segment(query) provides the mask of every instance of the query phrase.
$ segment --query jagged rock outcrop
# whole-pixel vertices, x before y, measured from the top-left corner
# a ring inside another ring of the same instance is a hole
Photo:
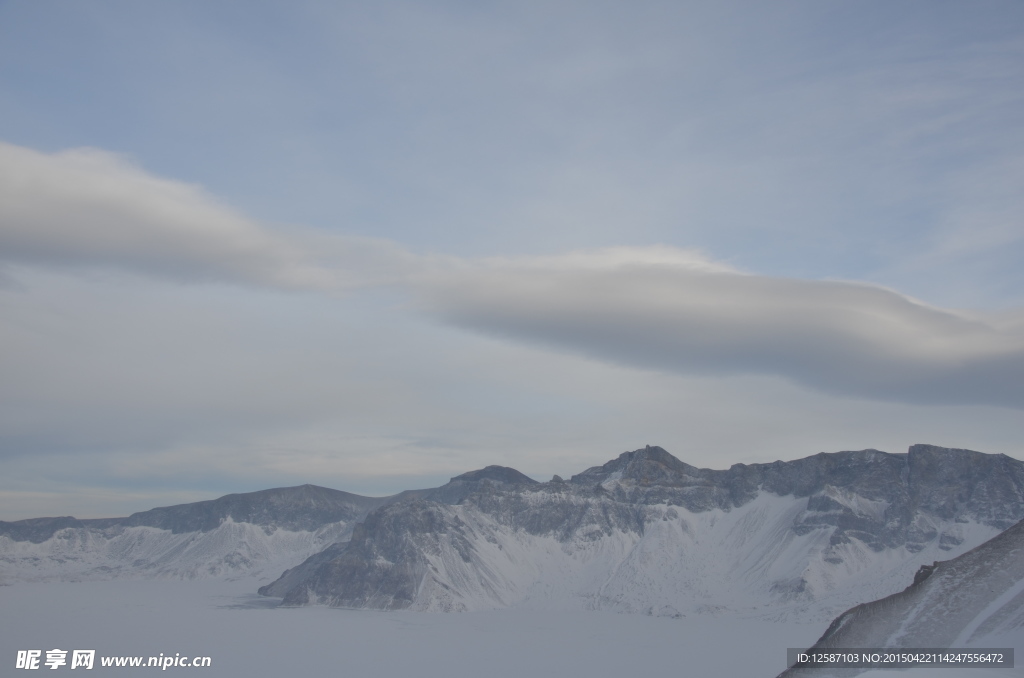
[[[509,467],[491,466],[454,477],[444,486],[373,499],[310,485],[227,496],[214,500],[154,509],[123,518],[80,520],[68,517],[0,523],[0,573],[7,581],[152,576],[184,578],[283,574],[259,592],[281,598],[286,605],[322,604],[386,609],[465,610],[521,605],[603,608],[670,616],[731,610],[745,614],[831,618],[839,610],[901,590],[921,566],[965,553],[1024,517],[1024,462],[1003,456],[916,444],[905,455],[869,450],[821,454],[793,461],[733,466],[726,470],[696,469],[654,445],[632,451],[569,478],[540,483]]]
[[[738,465],[723,471],[691,467],[657,446],[640,449],[561,481],[525,482],[512,470],[475,472],[452,479],[451,487],[417,493],[412,502],[392,503],[369,514],[346,545],[303,565],[303,577],[293,572],[261,591],[283,597],[284,605],[324,604],[349,607],[436,609],[478,609],[559,597],[589,606],[677,614],[683,611],[772,606],[824,610],[898,589],[921,564],[970,549],[1024,517],[1024,463],[1003,456],[916,444],[904,455],[871,450],[822,454],[790,462]]]

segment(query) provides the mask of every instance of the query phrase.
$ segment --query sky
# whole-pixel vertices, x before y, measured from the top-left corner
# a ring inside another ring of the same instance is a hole
[[[308,483],[374,496],[441,484],[454,475],[491,464],[511,466],[538,479],[571,475],[647,444],[660,445],[687,463],[710,469],[868,447],[898,453],[919,442],[1024,457],[1024,5],[1014,0],[877,2],[409,2],[2,0],[0,4],[0,521],[50,515],[112,516],[237,492]]]

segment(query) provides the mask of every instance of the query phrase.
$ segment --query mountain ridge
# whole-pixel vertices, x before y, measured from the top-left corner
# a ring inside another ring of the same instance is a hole
[[[310,484],[296,486],[275,488],[245,493],[233,493],[209,500],[155,508],[115,518],[78,519],[71,516],[34,518],[15,521],[0,521],[0,536],[7,536],[16,541],[28,541],[39,543],[53,536],[56,531],[70,527],[103,529],[116,526],[167,529],[176,534],[194,531],[207,532],[213,530],[230,516],[235,522],[244,522],[267,527],[281,526],[290,529],[314,529],[324,523],[351,519],[364,507],[368,510],[384,503],[388,498],[372,498]]]
[[[732,573],[759,605],[808,605],[832,595],[831,610],[843,602],[843,587],[860,587],[859,598],[900,587],[900,577],[916,569],[927,556],[962,553],[1024,517],[1024,463],[1009,457],[916,444],[904,455],[871,450],[819,454],[793,461],[733,466],[723,471],[694,468],[655,445],[632,451],[562,481],[510,487],[486,483],[446,503],[442,494],[380,507],[356,527],[347,546],[334,545],[331,557],[304,564],[302,578],[296,572],[259,590],[292,606],[315,604],[351,607],[463,610],[523,604],[538,596],[537,590],[565,576],[574,596],[593,607],[653,610],[662,590],[667,614],[681,614],[683,609],[734,608],[738,604],[712,562],[703,556],[698,542],[717,539],[722,550],[718,557]],[[658,577],[641,560],[663,560],[672,576]],[[755,555],[743,552],[743,543],[756,544]],[[602,582],[576,586],[589,576]],[[763,540],[757,531],[771,532],[773,539]]]
[[[629,451],[569,478],[538,482],[510,467],[491,466],[454,476],[443,486],[372,499],[309,484],[226,496],[202,502],[152,509],[120,519],[39,518],[0,524],[0,556],[7,577],[35,580],[151,576],[182,578],[272,576],[259,593],[281,598],[283,604],[456,611],[523,605],[572,606],[674,616],[728,610],[764,615],[810,615],[829,620],[840,610],[902,589],[922,564],[955,556],[981,543],[1024,517],[1024,462],[1005,456],[916,444],[900,455],[872,449],[818,454],[790,461],[735,465],[723,470],[694,468],[656,445]]]

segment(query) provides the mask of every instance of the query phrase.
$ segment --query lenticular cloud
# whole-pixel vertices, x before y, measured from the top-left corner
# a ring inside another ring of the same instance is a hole
[[[793,280],[743,274],[681,250],[674,258],[663,248],[653,250],[600,251],[588,260],[585,252],[562,258],[493,261],[432,277],[420,290],[423,307],[449,322],[474,330],[543,344],[630,366],[692,374],[773,374],[835,394],[918,403],[1024,406],[1024,334],[1020,318],[984,318],[931,307],[884,288],[851,282]]]
[[[213,281],[330,293],[388,284],[407,290],[428,314],[457,326],[557,348],[628,366],[690,374],[763,374],[779,376],[833,394],[916,403],[1024,407],[1024,315],[984,316],[930,307],[891,290],[860,283],[785,279],[747,274],[696,251],[665,246],[609,248],[542,257],[466,259],[412,253],[395,242],[292,229],[269,228],[225,206],[198,187],[154,176],[120,157],[94,148],[47,154],[0,142],[0,264],[111,268],[190,282]]]

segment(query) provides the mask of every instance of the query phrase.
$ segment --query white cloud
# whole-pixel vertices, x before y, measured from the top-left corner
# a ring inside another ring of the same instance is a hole
[[[89,147],[50,154],[0,142],[0,263],[30,263],[35,265],[112,268],[187,281],[222,281],[294,289],[338,290],[371,282],[381,283],[402,272],[406,253],[388,242],[365,238],[330,237],[298,230],[270,230],[224,205],[198,187],[152,175],[117,155]]]
[[[626,365],[689,374],[769,374],[783,376],[810,387],[839,394],[921,403],[978,404],[1024,407],[1024,335],[1018,318],[959,313],[928,306],[887,289],[851,282],[794,280],[736,273],[683,250],[672,258],[670,247],[656,250],[608,250],[542,259],[506,260],[435,276],[419,290],[424,307],[445,320],[472,329],[558,347]]]
[[[226,281],[262,287],[330,292],[383,284],[402,285],[433,316],[462,327],[547,345],[628,366],[692,375],[763,374],[785,377],[805,386],[837,394],[911,403],[981,404],[1024,408],[1024,331],[1018,314],[991,315],[950,311],[928,306],[889,289],[850,282],[787,279],[749,274],[697,251],[665,246],[603,248],[550,256],[463,259],[415,254],[392,242],[266,227],[222,205],[196,187],[156,177],[111,154],[89,148],[48,154],[0,143],[0,262],[63,267],[106,267],[186,281]]]

